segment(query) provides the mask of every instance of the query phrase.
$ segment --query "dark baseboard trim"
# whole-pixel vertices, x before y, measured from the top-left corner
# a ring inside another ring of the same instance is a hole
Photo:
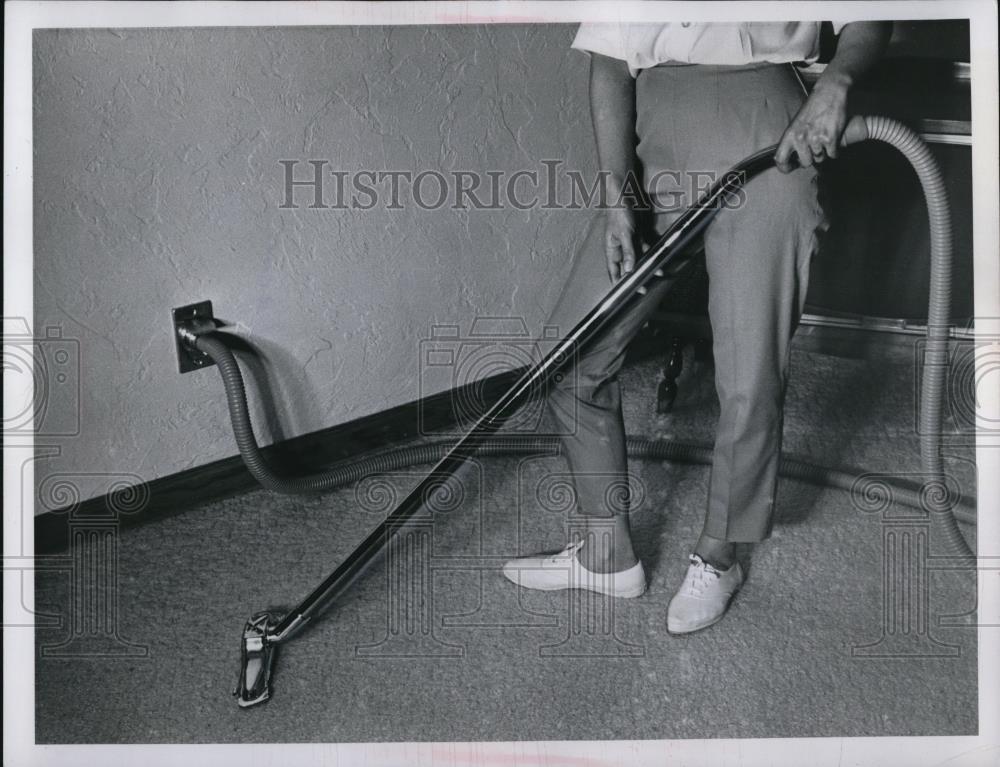
[[[290,473],[287,467],[295,466],[294,474],[310,474],[324,470],[337,463],[457,425],[460,413],[469,414],[470,404],[491,404],[511,387],[522,370],[513,370],[472,384],[408,403],[343,424],[282,441],[262,449],[270,465],[283,473]],[[34,518],[35,551],[39,554],[63,551],[69,547],[70,519],[116,519],[121,529],[182,513],[195,506],[259,488],[238,454],[227,458],[151,481],[146,486],[148,501],[134,513],[116,514],[114,501],[106,495],[87,500],[75,507],[45,512]]]

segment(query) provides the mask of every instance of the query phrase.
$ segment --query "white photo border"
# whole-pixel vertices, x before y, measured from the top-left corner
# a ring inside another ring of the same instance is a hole
[[[998,152],[997,3],[986,0],[904,2],[900,0],[837,2],[73,2],[10,2],[5,6],[4,155],[4,316],[32,317],[32,30],[36,28],[210,26],[284,26],[481,24],[683,19],[694,21],[726,19],[755,20],[964,19],[970,20],[972,89],[975,310],[977,318],[1000,318],[1000,207],[998,203]],[[10,765],[61,765],[142,763],[147,767],[162,765],[275,764],[369,765],[604,765],[816,765],[983,765],[1000,763],[1000,736],[990,722],[1000,722],[1000,628],[979,628],[979,735],[958,737],[812,738],[803,739],[430,743],[209,745],[34,745],[34,637],[31,628],[4,631],[4,763]],[[980,434],[977,448],[980,556],[1000,560],[1000,515],[985,513],[1000,506],[1000,442]],[[30,440],[4,452],[4,554],[13,541],[33,545],[33,507],[22,507],[22,486],[34,483],[30,467],[22,473],[20,457],[34,448]],[[1000,624],[1000,578],[979,570],[980,623]],[[26,381],[4,377],[4,407],[27,400]],[[1000,389],[984,391],[980,404],[987,418],[1000,419]],[[4,575],[4,614],[21,600],[20,584]],[[1000,321],[991,327],[977,323],[976,334],[1000,335]],[[25,577],[26,598],[32,599],[33,583]]]

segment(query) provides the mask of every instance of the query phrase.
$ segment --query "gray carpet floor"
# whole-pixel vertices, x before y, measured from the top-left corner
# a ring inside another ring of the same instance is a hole
[[[38,743],[301,742],[535,740],[975,734],[977,730],[976,631],[967,625],[941,625],[943,617],[975,610],[974,578],[934,565],[906,604],[927,621],[905,635],[901,622],[884,616],[885,540],[905,522],[861,507],[846,492],[785,481],[779,486],[779,516],[772,538],[748,553],[749,579],[722,623],[686,638],[667,635],[664,614],[702,523],[708,468],[655,462],[633,463],[637,502],[631,518],[636,545],[649,577],[649,591],[639,600],[609,600],[572,594],[518,591],[498,570],[506,556],[562,548],[568,523],[558,489],[567,469],[559,457],[487,460],[464,480],[464,497],[444,507],[367,574],[346,597],[280,652],[271,702],[241,711],[232,699],[242,624],[255,610],[289,608],[356,546],[401,493],[422,477],[419,467],[318,498],[291,498],[255,491],[118,533],[117,634],[136,651],[54,657],[51,651],[68,637],[69,625],[36,631],[36,735]],[[786,414],[785,450],[820,463],[894,473],[919,471],[912,365],[840,359],[795,350]],[[655,416],[656,363],[631,364],[623,375],[628,429],[635,434],[710,443],[717,411],[711,369],[689,355],[672,415]],[[70,614],[69,577],[54,571],[37,575],[37,603],[65,616]],[[976,493],[972,449],[947,447],[948,467],[965,494]]]

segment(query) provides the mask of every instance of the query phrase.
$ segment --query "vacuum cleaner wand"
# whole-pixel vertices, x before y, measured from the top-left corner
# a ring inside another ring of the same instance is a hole
[[[282,619],[273,623],[271,614],[257,613],[245,626],[241,647],[242,669],[234,694],[243,708],[256,705],[270,698],[271,672],[278,646],[291,638],[315,615],[346,589],[378,556],[389,542],[466,461],[474,455],[481,444],[493,434],[557,372],[576,356],[578,350],[600,334],[647,283],[669,274],[669,266],[681,258],[687,246],[700,234],[731,195],[756,174],[773,166],[775,147],[771,146],[745,159],[729,171],[692,205],[643,256],[632,273],[620,281],[555,347],[521,377],[458,441],[437,463],[428,474],[332,573]]]
[[[652,280],[661,278],[653,273],[667,271],[666,267],[683,253],[686,246],[702,231],[730,194],[739,188],[749,177],[773,164],[773,147],[747,158],[712,187],[695,206],[691,207],[647,253],[632,274],[617,284],[604,299],[579,322],[556,347],[531,368],[484,414],[471,427],[418,484],[341,565],[276,626],[270,638],[273,643],[282,643],[318,610],[351,582],[406,522],[423,508],[426,500],[445,485],[450,477],[475,453],[484,440],[494,433],[585,345],[608,326],[643,285]]]

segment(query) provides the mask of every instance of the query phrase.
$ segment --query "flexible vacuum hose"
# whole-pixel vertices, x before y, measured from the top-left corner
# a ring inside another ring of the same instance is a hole
[[[942,554],[973,559],[974,554],[959,529],[952,511],[941,452],[942,413],[949,360],[948,350],[951,295],[952,251],[952,234],[950,210],[942,174],[927,144],[913,131],[898,121],[878,116],[864,118],[868,139],[887,143],[904,155],[914,169],[923,190],[929,220],[930,242],[930,276],[927,325],[919,414],[921,459],[923,474],[922,507],[929,513],[935,541],[942,545]]]
[[[856,135],[849,142],[869,139],[891,144],[908,159],[921,182],[929,215],[931,251],[931,267],[927,335],[920,405],[920,443],[924,482],[920,484],[823,467],[782,455],[779,472],[786,478],[847,490],[863,508],[883,508],[892,501],[928,512],[946,555],[967,558],[974,557],[956,522],[976,523],[975,501],[952,495],[946,484],[940,446],[943,401],[948,360],[949,316],[951,285],[951,228],[948,204],[941,173],[928,148],[916,133],[895,120],[882,117],[865,117],[863,122],[868,136]],[[250,473],[265,489],[284,494],[321,493],[356,482],[367,476],[435,462],[452,446],[452,441],[442,440],[377,453],[311,476],[289,478],[279,477],[267,466],[253,433],[243,378],[235,357],[218,331],[198,335],[192,344],[215,362],[222,376],[237,446]],[[711,445],[628,437],[628,455],[633,458],[710,465],[712,461]],[[476,455],[523,455],[559,452],[559,438],[501,434],[479,444]]]

